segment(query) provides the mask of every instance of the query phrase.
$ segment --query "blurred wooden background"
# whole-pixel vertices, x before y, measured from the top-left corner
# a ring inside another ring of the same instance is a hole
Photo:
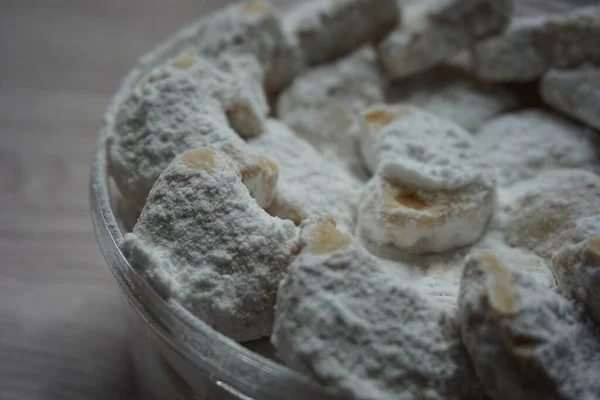
[[[119,291],[96,245],[89,216],[87,193],[88,171],[103,111],[120,80],[138,57],[171,32],[208,11],[224,5],[228,1],[210,0],[27,0],[3,0],[0,4],[0,191],[0,399],[130,399],[135,396],[132,375],[127,354],[126,333]],[[595,0],[515,0],[523,14],[542,8],[558,11],[577,4],[599,2]]]

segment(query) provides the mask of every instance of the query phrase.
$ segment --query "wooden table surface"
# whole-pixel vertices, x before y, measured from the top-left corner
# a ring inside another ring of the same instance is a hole
[[[87,190],[89,166],[104,109],[120,80],[138,57],[171,32],[208,11],[227,3],[219,0],[28,0],[3,0],[0,5],[0,126],[2,138],[0,150],[0,291],[0,400],[25,399],[131,399],[135,394],[126,341],[126,328],[119,291],[96,245],[89,216]],[[562,10],[576,0],[517,0],[523,13],[538,7]]]

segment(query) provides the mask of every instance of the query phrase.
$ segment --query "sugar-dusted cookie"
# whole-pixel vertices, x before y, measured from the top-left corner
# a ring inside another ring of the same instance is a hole
[[[458,334],[458,328],[453,317],[435,306],[395,275],[389,273],[379,265],[379,260],[362,248],[352,237],[337,230],[331,221],[304,224],[302,228],[300,253],[293,262],[278,291],[275,322],[272,340],[279,356],[290,366],[309,375],[347,399],[480,399],[481,393]]]
[[[600,17],[600,7],[592,6],[578,9],[560,14],[528,16],[514,19],[504,32],[477,43],[474,50],[474,70],[481,79],[497,81],[528,81],[536,79],[551,67],[564,68],[578,65],[584,62],[600,62],[600,26],[598,22]]]
[[[354,229],[356,217],[356,211],[362,186],[361,182],[340,166],[328,160],[311,146],[308,142],[299,137],[283,123],[276,120],[268,120],[266,130],[264,134],[248,142],[248,148],[265,155],[274,161],[278,167],[279,177],[275,199],[268,210],[272,215],[291,220],[298,224],[307,218],[330,217],[336,220],[339,227],[348,233]]]
[[[227,53],[237,55],[254,55],[264,71],[264,81],[267,92],[272,93],[276,92],[288,85],[304,66],[304,62],[298,42],[294,36],[286,32],[282,24],[282,19],[276,9],[267,1],[258,0],[244,2],[232,5],[204,19],[198,26],[195,38],[191,43],[192,49],[202,55],[216,59]]]
[[[545,102],[555,108],[595,128],[600,129],[600,67],[587,64],[578,68],[568,69],[551,69],[545,74],[540,83],[540,92]]]
[[[600,236],[595,236],[574,245],[567,244],[553,257],[551,266],[562,293],[566,296],[574,298],[586,305],[591,317],[600,325]],[[600,222],[600,214],[597,214],[595,222]]]
[[[126,235],[122,246],[125,254],[134,268],[138,269],[162,297],[175,300],[215,329],[236,340],[247,341],[271,334],[273,311],[277,287],[294,255],[297,244],[297,230],[292,222],[273,217],[263,210],[252,196],[249,187],[257,191],[260,186],[269,191],[273,164],[258,156],[252,166],[248,159],[241,164],[223,152],[207,148],[201,148],[186,152],[176,157],[160,176],[149,195],[145,206],[131,234]]]
[[[475,136],[475,144],[479,150],[495,168],[499,186],[508,186],[522,180],[532,178],[543,171],[558,168],[582,168],[597,171],[600,164],[600,142],[594,133],[579,125],[556,115],[540,109],[531,109],[499,116],[485,123]]]
[[[566,399],[596,399],[600,393],[600,382],[597,378],[600,371],[600,337],[597,330],[583,312],[582,308],[516,270],[519,266],[508,262],[488,251],[474,250],[466,261],[461,284],[459,303],[459,319],[463,341],[487,395],[493,400]]]
[[[219,70],[213,63],[185,52],[148,73],[123,103],[118,111],[109,141],[109,158],[112,174],[122,194],[140,210],[156,179],[176,155],[194,148],[214,145],[231,140],[241,140],[238,136],[247,137],[256,136],[262,132],[268,108],[264,94],[246,74],[241,74],[232,64],[229,72]]]
[[[393,82],[388,89],[387,102],[392,103],[405,103],[410,104],[443,118],[451,120],[470,132],[475,132],[488,120],[502,113],[517,107],[520,102],[515,93],[500,86],[479,81],[459,68],[447,65],[442,65],[413,76]]]
[[[378,52],[385,69],[390,76],[397,78],[411,75],[429,68],[441,63],[480,38],[499,32],[509,22],[512,12],[513,0],[422,0],[411,2],[406,5],[402,23],[378,45]]]
[[[384,83],[372,47],[365,47],[345,58],[310,70],[296,78],[292,85],[280,95],[277,105],[277,115],[299,135],[308,141],[327,158],[346,167],[358,176],[365,175],[364,166],[358,150],[359,119],[360,111],[369,106],[384,101]]]
[[[600,235],[600,226],[588,223],[591,218],[599,214],[600,206],[600,177],[593,173],[577,169],[565,169],[548,171],[531,180],[520,183],[516,189],[514,199],[507,201],[508,205],[502,226],[506,240],[510,245],[529,249],[548,260],[566,244],[572,244],[580,242],[590,236]]]
[[[305,60],[312,65],[326,62],[351,52],[365,44],[376,42],[382,38],[398,23],[400,16],[399,6],[396,0],[311,0],[292,10],[285,20],[286,26],[297,37],[303,52]]]

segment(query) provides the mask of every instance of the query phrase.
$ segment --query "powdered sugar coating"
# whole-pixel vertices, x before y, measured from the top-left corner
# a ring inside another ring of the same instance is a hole
[[[508,22],[512,13],[513,0],[428,0],[412,2],[406,6],[402,24],[380,43],[378,50],[382,63],[387,73],[393,77],[405,77],[439,64],[473,42],[485,36],[499,32]]]
[[[242,181],[239,166],[224,153],[207,148],[182,153],[163,172],[148,196],[148,200],[132,233],[126,235],[122,247],[131,264],[141,271],[162,296],[176,300],[191,312],[219,331],[236,340],[243,341],[259,338],[270,334],[277,286],[293,256],[297,243],[297,231],[293,223],[268,215],[255,201]]]
[[[375,176],[367,185],[362,195],[358,214],[356,235],[382,246],[390,245],[408,252],[421,253],[442,252],[472,243],[480,237],[493,213],[495,206],[495,192],[493,188],[475,184],[465,187],[458,191],[448,191],[444,190],[434,191],[421,190],[398,182],[390,182]]]
[[[539,77],[547,70],[552,67],[561,68],[575,66],[584,62],[600,62],[600,25],[599,21],[600,13],[600,7],[594,6],[574,10],[566,13],[544,16],[523,17],[514,19],[503,33],[477,43],[474,50],[474,69],[479,77],[486,80],[505,81],[528,81]]]
[[[349,237],[345,237],[328,222],[304,225],[300,241],[303,249],[291,265],[289,273],[281,283],[277,299],[275,324],[272,339],[280,357],[290,366],[312,376],[325,385],[336,390],[345,399],[448,399],[479,398],[476,381],[459,338],[454,319],[431,304],[394,275],[381,268],[378,260]],[[336,243],[323,252],[320,243]]]
[[[553,114],[542,110],[532,109],[500,116],[491,120],[482,127],[475,137],[476,146],[496,168],[496,174],[499,186],[507,186],[519,181],[534,177],[543,171],[555,168],[584,168],[597,171],[600,157],[599,143],[593,132],[589,132],[584,128]]]
[[[326,157],[346,167],[358,176],[365,175],[364,166],[358,150],[358,116],[360,111],[366,107],[384,100],[384,84],[372,47],[365,47],[349,56],[333,63],[312,69],[296,78],[291,86],[279,96],[277,106],[278,117],[298,134],[307,140]]]
[[[220,58],[224,53],[241,54],[250,54],[256,57],[265,72],[265,86],[268,92],[276,92],[287,86],[302,69],[304,65],[304,60],[295,37],[284,30],[281,19],[274,7],[265,0],[243,2],[230,6],[212,15],[199,25],[192,44],[194,50],[207,57]]]
[[[552,69],[546,73],[540,83],[540,91],[543,98],[546,103],[567,114],[572,116],[593,127],[600,129],[600,67],[587,65],[579,68],[563,70],[557,69]]]
[[[574,298],[586,305],[588,311],[590,315],[600,327],[600,282],[600,236],[595,236],[588,239],[575,245],[565,245],[552,259],[551,266],[560,288],[565,296]],[[598,221],[600,214],[595,216],[596,222]]]
[[[308,143],[296,135],[284,124],[275,120],[268,120],[265,133],[259,137],[249,141],[248,147],[267,156],[275,162],[279,169],[279,178],[275,200],[267,210],[273,215],[292,220],[298,224],[306,218],[331,217],[336,220],[340,227],[347,232],[352,232],[355,224],[357,206],[362,184],[342,168],[330,162],[320,154]]]
[[[440,66],[403,80],[399,80],[393,83],[388,92],[387,103],[406,103],[416,106],[437,116],[451,120],[470,132],[476,132],[484,122],[497,115],[517,107],[519,102],[515,94],[499,86],[485,83],[478,81],[468,74],[458,68],[447,66]]]
[[[600,393],[600,384],[597,377],[600,372],[600,342],[597,328],[592,325],[583,313],[581,308],[513,269],[506,261],[491,252],[478,250],[473,252],[466,262],[459,296],[459,318],[462,337],[478,376],[488,396],[495,400],[532,399],[595,399]]]
[[[366,163],[372,172],[376,172],[386,179],[393,179],[422,190],[456,190],[471,185],[494,186],[491,170],[485,159],[474,147],[471,135],[453,122],[436,116],[415,107],[399,105],[395,106],[377,105],[366,110],[363,114],[364,127],[361,137],[361,150]]]
[[[566,170],[548,171],[529,181],[521,183],[525,191],[517,197],[512,205],[507,211],[503,226],[507,242],[512,245],[526,248],[534,251],[543,258],[548,259],[565,244],[578,242],[587,238],[581,236],[581,226],[587,226],[584,219],[597,215],[600,208],[600,177],[592,173],[582,170]],[[600,227],[596,227],[596,235],[600,235]],[[585,234],[591,233],[585,229]]]
[[[376,42],[385,36],[398,22],[400,15],[399,4],[394,0],[313,0],[305,3],[290,12],[285,21],[291,32],[297,36],[305,58],[308,63],[312,65],[323,63],[351,52],[364,44]]]
[[[233,68],[230,73],[220,71],[215,65],[188,53],[184,53],[155,68],[140,81],[127,100],[122,103],[116,118],[114,130],[109,139],[109,156],[111,171],[120,190],[138,209],[142,207],[147,195],[158,176],[177,154],[194,148],[208,146],[231,140],[240,140],[234,129],[242,136],[252,136],[262,132],[263,120],[268,110],[263,92],[259,90]]]

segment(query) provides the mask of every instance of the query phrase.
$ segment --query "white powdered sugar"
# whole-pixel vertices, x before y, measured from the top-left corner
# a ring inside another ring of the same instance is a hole
[[[600,383],[597,378],[600,373],[600,344],[598,328],[591,323],[581,308],[514,269],[512,263],[488,251],[476,250],[467,259],[460,290],[459,315],[462,337],[475,369],[487,395],[496,400],[521,399],[596,399],[600,394]]]
[[[248,142],[250,148],[265,155],[274,161],[279,168],[279,178],[275,200],[267,210],[273,215],[292,220],[298,224],[307,218],[328,217],[335,219],[341,228],[348,232],[353,230],[355,223],[358,201],[362,188],[362,184],[342,168],[326,159],[307,142],[296,135],[284,124],[275,120],[268,120],[265,134]]]
[[[520,183],[522,192],[507,209],[502,228],[505,233],[507,242],[512,245],[527,248],[548,259],[565,244],[578,242],[584,239],[581,234],[589,234],[589,219],[599,214],[600,206],[600,177],[587,171],[574,169],[551,171],[544,173],[528,182]],[[595,235],[600,235],[600,226],[596,226]],[[577,223],[581,219],[579,225],[583,232],[577,230]]]
[[[405,184],[400,181],[388,181],[376,175],[364,189],[359,206],[356,236],[382,246],[390,245],[410,253],[439,253],[472,243],[480,237],[493,213],[495,206],[495,191],[493,187],[472,185],[453,191],[440,190],[436,191],[424,190]]]
[[[600,153],[597,134],[562,118],[545,111],[536,109],[531,109],[497,117],[483,125],[475,137],[476,146],[489,162],[493,164],[497,171],[496,175],[500,186],[507,186],[519,181],[534,177],[542,171],[557,168],[583,168],[597,171],[600,164]]]
[[[416,106],[437,116],[451,120],[470,132],[476,132],[484,122],[497,115],[517,107],[519,100],[515,94],[499,86],[478,81],[461,69],[449,66],[440,66],[403,80],[394,81],[388,92],[387,101],[393,103],[406,103]]]
[[[277,300],[275,325],[272,340],[280,357],[293,367],[312,376],[345,398],[364,399],[477,399],[481,397],[469,363],[459,338],[455,320],[433,305],[401,280],[381,267],[377,259],[354,241],[350,236],[337,231],[330,221],[304,225],[301,240],[302,250],[292,264],[288,275],[282,281]]]
[[[600,38],[598,6],[565,14],[514,21],[504,33],[514,3],[510,0],[434,0],[405,2],[394,0],[313,0],[282,16],[267,2],[253,1],[231,5],[185,30],[140,62],[117,96],[106,119],[109,173],[123,198],[116,210],[128,230],[121,247],[132,267],[178,313],[192,314],[223,334],[259,350],[270,335],[279,360],[344,398],[422,400],[600,399],[600,308],[600,142],[593,130],[543,108],[543,101],[590,126],[597,126],[594,101]],[[474,66],[451,66],[450,56],[472,49]],[[479,80],[542,81],[507,85]]]
[[[358,137],[360,130],[358,122],[360,113],[365,107],[384,101],[384,83],[372,47],[365,47],[347,57],[335,62],[312,69],[296,78],[292,85],[279,96],[277,107],[277,116],[299,135],[308,141],[327,158],[347,167],[355,175],[361,177],[365,175],[364,164],[358,150]]]
[[[184,153],[176,158],[161,175],[148,196],[148,200],[132,233],[126,235],[123,245],[124,252],[133,266],[141,271],[162,296],[178,301],[193,314],[202,319],[217,330],[239,341],[256,339],[270,334],[277,286],[295,252],[297,231],[293,223],[268,215],[251,196],[241,179],[249,174],[247,166],[241,166],[224,153],[207,148],[203,148]],[[263,165],[258,163],[253,174],[260,176]]]
[[[116,117],[114,131],[109,140],[109,158],[112,174],[121,192],[136,208],[141,209],[148,193],[158,176],[177,154],[194,148],[214,145],[225,141],[239,139],[238,135],[246,137],[260,134],[268,108],[264,93],[254,85],[247,75],[235,69],[235,63],[229,63],[231,72],[220,71],[214,64],[184,52],[176,58],[154,69],[142,79],[126,101],[122,104]]]
[[[540,83],[540,91],[543,98],[546,103],[567,114],[572,116],[593,127],[600,129],[600,67],[588,64],[574,69],[552,69],[546,73]]]
[[[378,171],[385,178],[398,180],[405,184],[424,190],[455,190],[474,184],[494,186],[490,175],[490,168],[485,159],[474,147],[471,135],[453,122],[411,106],[395,106],[379,105],[367,109],[363,115],[364,128],[361,137],[361,149],[367,165],[372,172]]]
[[[267,2],[258,0],[232,5],[206,18],[198,27],[191,45],[194,50],[205,56],[218,58],[227,53],[254,55],[264,70],[265,86],[268,92],[277,92],[289,84],[297,73],[301,71],[304,65],[304,59],[295,37],[285,31],[277,11]]]

